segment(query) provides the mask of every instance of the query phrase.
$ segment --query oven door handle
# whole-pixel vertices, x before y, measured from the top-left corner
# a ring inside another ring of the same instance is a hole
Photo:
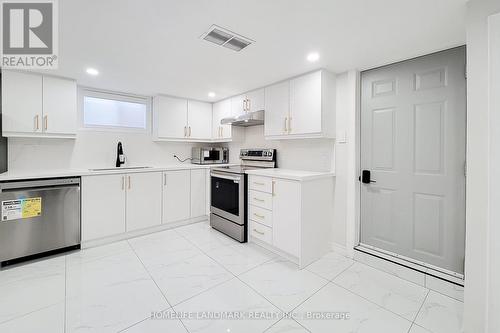
[[[210,174],[212,177],[225,179],[232,180],[236,183],[239,183],[241,181],[241,177],[237,176],[224,175],[219,173],[211,172],[211,174]]]

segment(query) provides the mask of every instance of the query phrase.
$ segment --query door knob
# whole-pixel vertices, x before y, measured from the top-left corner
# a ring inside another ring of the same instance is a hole
[[[376,183],[376,181],[371,179],[371,171],[369,170],[362,170],[362,174],[360,178],[361,178],[361,182],[365,184]]]

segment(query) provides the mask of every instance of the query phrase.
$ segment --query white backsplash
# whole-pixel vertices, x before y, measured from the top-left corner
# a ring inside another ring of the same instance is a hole
[[[126,133],[79,130],[76,139],[65,139],[9,138],[8,146],[9,152],[9,170],[14,171],[61,169],[77,169],[107,167],[113,167],[115,163],[117,142],[121,140],[127,161],[125,165],[164,165],[178,163],[172,154],[176,154],[182,158],[191,157],[191,147],[197,145],[190,143],[168,142],[153,142],[150,135],[142,133]]]
[[[266,140],[264,137],[264,126],[253,126],[245,128],[245,139],[241,142],[233,142],[229,143],[230,155],[230,161],[236,161],[240,158],[238,156],[240,148],[273,148],[277,150],[277,165],[281,168],[294,169],[312,171],[334,171],[334,160],[335,156],[334,151],[335,141],[332,139],[312,139],[306,140],[302,139],[296,140]]]

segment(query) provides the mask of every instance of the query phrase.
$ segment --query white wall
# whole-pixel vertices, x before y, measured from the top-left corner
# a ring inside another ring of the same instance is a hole
[[[191,147],[195,145],[190,143],[158,142],[153,142],[148,134],[105,132],[85,130],[78,130],[76,140],[62,139],[9,138],[8,146],[9,152],[8,160],[9,170],[16,171],[53,169],[111,167],[115,166],[117,141],[121,141],[127,160],[127,165],[164,165],[178,163],[172,154],[176,154],[184,158],[191,156]]]
[[[488,278],[488,332],[500,332],[500,297],[500,206],[496,203],[500,202],[500,174],[499,170],[500,162],[500,133],[498,130],[500,127],[500,13],[489,17],[489,93],[489,113],[490,127],[489,150],[490,157],[489,172],[490,182],[489,194],[490,198],[488,234],[489,235],[488,262],[489,271]]]
[[[488,262],[488,195],[489,179],[488,175],[489,153],[488,72],[488,41],[487,18],[490,15],[500,11],[500,0],[470,0],[467,5],[467,55],[468,77],[467,81],[468,97],[468,133],[467,164],[466,245],[464,323],[464,329],[466,333],[487,332],[488,319],[487,312],[488,286],[487,282]],[[492,313],[492,317],[498,317],[498,313]],[[497,332],[491,327],[489,332]],[[494,171],[498,172],[498,165]]]

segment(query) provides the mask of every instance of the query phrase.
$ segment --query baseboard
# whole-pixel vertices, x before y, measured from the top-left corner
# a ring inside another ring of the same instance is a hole
[[[189,219],[167,224],[163,224],[156,226],[148,228],[137,230],[132,231],[120,234],[87,241],[82,241],[81,246],[82,249],[103,245],[118,241],[120,241],[137,237],[153,233],[176,228],[182,226],[205,221],[208,221],[208,216],[202,216],[195,218]]]

